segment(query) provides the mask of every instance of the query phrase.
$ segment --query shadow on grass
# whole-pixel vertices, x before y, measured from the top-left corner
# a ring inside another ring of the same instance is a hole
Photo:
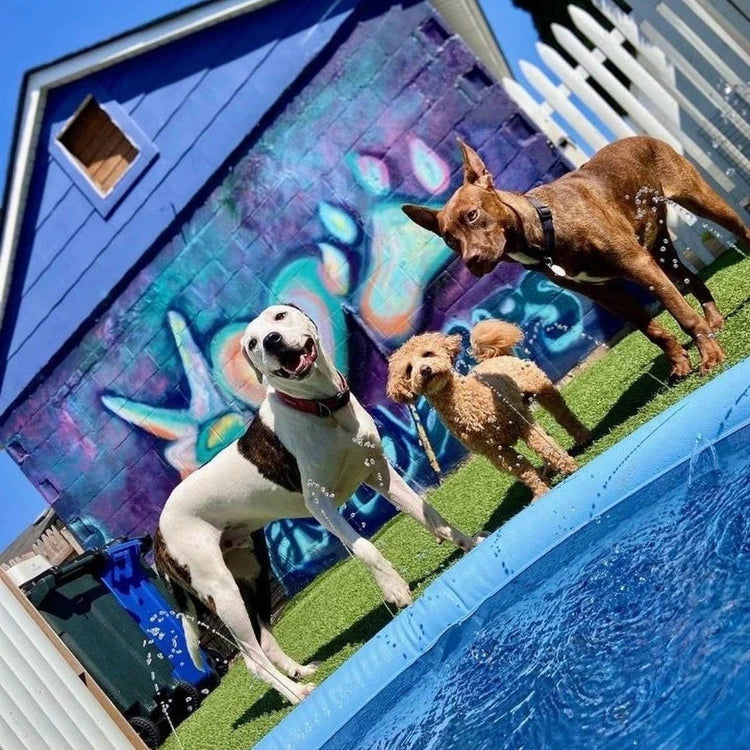
[[[661,391],[668,385],[670,366],[666,356],[660,355],[651,364],[650,368],[639,376],[617,399],[608,410],[605,416],[592,430],[592,438],[594,442],[603,437],[637,413]]]
[[[670,367],[668,359],[663,355],[659,355],[652,362],[648,370],[643,373],[620,395],[617,400],[609,409],[606,415],[592,430],[592,441],[598,440],[629,419],[637,413],[660,392],[676,384],[670,380]],[[689,377],[693,377],[697,373],[700,362],[700,356],[693,341],[683,343],[685,348],[691,357],[694,367]],[[743,303],[725,314],[725,320],[727,324],[745,309],[748,303]],[[571,451],[575,455],[586,452],[589,445],[583,446],[583,450]]]
[[[622,394],[592,431],[592,441],[598,440],[626,421],[656,396],[659,391],[675,384],[670,381],[670,364],[665,355],[661,354],[652,361],[648,370],[640,375]],[[717,273],[741,262],[744,257],[736,250],[731,249],[726,251],[698,274],[705,282]],[[697,367],[695,342],[689,341],[684,344],[692,358],[694,366]],[[724,311],[727,322],[745,306],[744,302],[737,308],[730,311]],[[588,446],[572,451],[575,456],[585,452]],[[686,289],[681,290],[685,293],[690,291]]]
[[[290,707],[288,702],[275,690],[271,689],[267,689],[260,698],[253,703],[233,722],[232,727],[235,731],[243,725],[257,719],[266,714],[276,713],[285,708]]]
[[[743,261],[743,254],[734,248],[730,248],[713,261],[706,267],[700,270],[698,274],[704,281],[708,280],[716,273]],[[746,252],[750,249],[747,244],[738,241],[738,245]]]
[[[501,526],[525,507],[531,502],[531,492],[526,486],[519,482],[515,482],[506,492],[501,502],[495,509],[485,525],[485,530],[493,532]]]

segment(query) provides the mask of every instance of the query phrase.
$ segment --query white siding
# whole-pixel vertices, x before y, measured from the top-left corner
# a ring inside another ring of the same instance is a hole
[[[6,750],[133,750],[132,745],[15,596],[4,579],[0,576],[0,748]]]

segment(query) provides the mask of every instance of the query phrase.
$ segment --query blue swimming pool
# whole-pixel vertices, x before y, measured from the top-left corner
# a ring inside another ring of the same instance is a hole
[[[718,470],[707,472],[688,488],[684,469],[677,468],[595,520],[514,579],[458,628],[448,631],[432,649],[347,722],[324,747],[331,750],[516,748],[750,748],[750,428],[717,445]]]
[[[334,674],[257,747],[262,748],[392,749],[563,748],[750,748],[750,360],[716,379],[630,436],[511,521],[442,576],[425,594]]]

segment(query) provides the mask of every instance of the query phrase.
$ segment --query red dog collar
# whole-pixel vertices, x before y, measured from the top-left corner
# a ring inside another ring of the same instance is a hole
[[[350,400],[350,390],[347,382],[345,378],[341,373],[337,371],[341,382],[341,389],[335,396],[324,399],[304,399],[293,396],[277,390],[276,394],[281,401],[292,408],[302,412],[313,414],[321,418],[328,417],[348,404]]]

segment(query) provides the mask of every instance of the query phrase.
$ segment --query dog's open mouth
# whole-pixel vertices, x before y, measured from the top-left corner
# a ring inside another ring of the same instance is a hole
[[[283,352],[278,355],[279,362],[281,366],[275,373],[281,377],[299,379],[304,378],[311,370],[318,356],[317,348],[312,338],[308,338],[303,348],[296,350],[288,350]]]
[[[447,373],[439,371],[437,372],[431,372],[430,374],[421,376],[421,381],[418,393],[422,395],[437,392],[445,386]]]

